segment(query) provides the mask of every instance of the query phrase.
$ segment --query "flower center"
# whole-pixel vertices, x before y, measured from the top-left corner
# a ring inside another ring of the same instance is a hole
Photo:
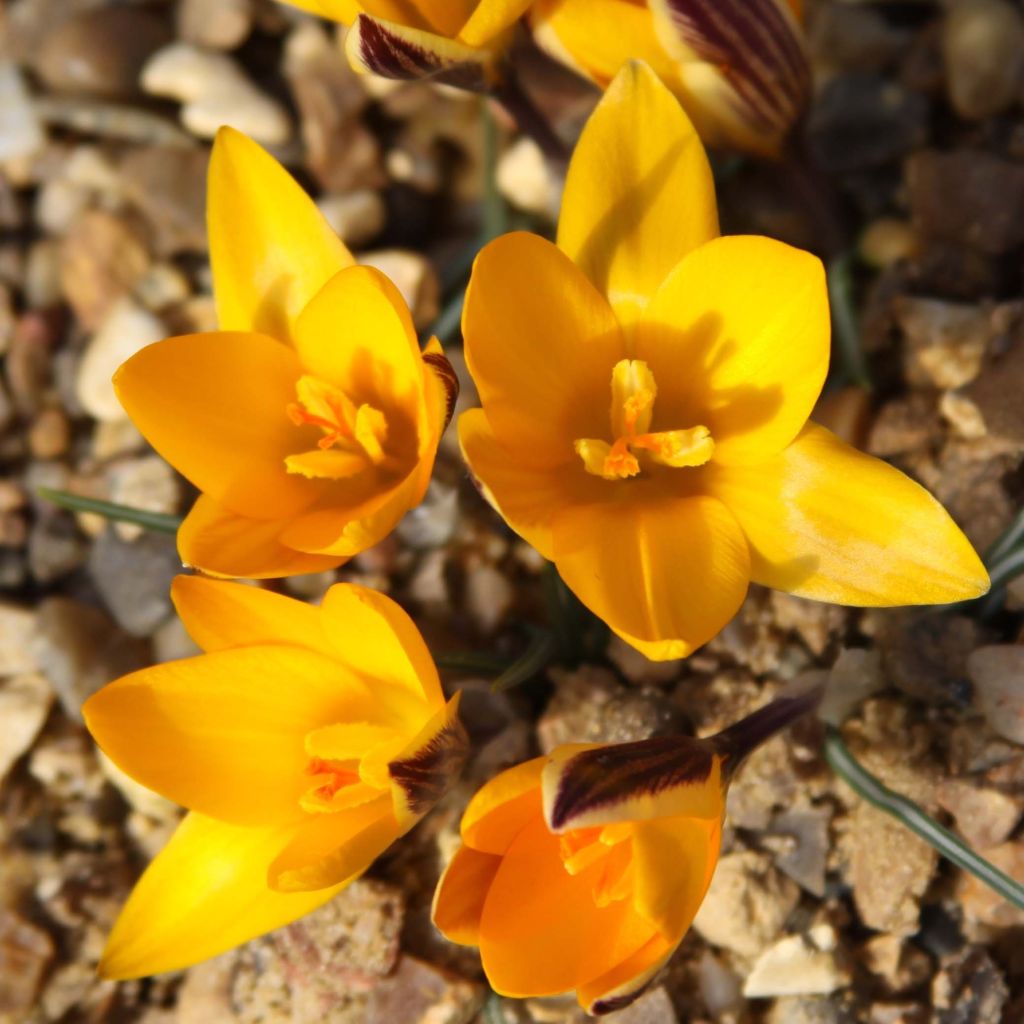
[[[627,841],[632,838],[632,827],[627,823],[618,823],[605,826],[572,830],[559,836],[560,853],[565,870],[573,877],[587,873],[595,903],[600,907],[630,897],[633,887],[633,868],[632,843]]]
[[[367,404],[356,405],[344,392],[330,384],[310,376],[302,376],[296,384],[297,401],[287,406],[287,414],[297,426],[317,426],[323,432],[315,449],[285,457],[286,471],[310,477],[338,479],[352,476],[371,466],[377,466],[389,461],[384,446],[388,431],[387,420],[381,411]]]
[[[396,730],[368,723],[342,723],[313,730],[306,735],[304,745],[308,760],[306,773],[313,777],[313,785],[300,797],[300,806],[307,812],[334,812],[357,806],[376,798],[390,788],[389,762],[403,750],[407,742]]]
[[[707,427],[703,426],[656,432],[649,432],[657,390],[653,374],[645,362],[638,360],[622,360],[614,366],[612,378],[611,432],[614,439],[611,444],[599,439],[579,439],[574,442],[575,450],[582,460],[586,471],[609,481],[637,476],[642,470],[642,460],[675,468],[701,466],[710,459],[714,450],[714,442]]]

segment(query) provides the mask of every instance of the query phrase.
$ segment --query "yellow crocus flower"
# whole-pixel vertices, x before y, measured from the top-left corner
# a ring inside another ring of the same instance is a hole
[[[295,919],[325,903],[422,817],[460,770],[467,742],[457,716],[457,697],[445,704],[434,664],[414,624],[393,601],[369,589],[341,583],[329,589],[320,608],[242,584],[178,576],[171,593],[186,628],[205,654],[140,670],[111,683],[88,700],[82,710],[89,729],[105,753],[132,778],[191,811],[135,887],[112,932],[98,969],[105,978],[129,978],[178,969],[208,958]]]
[[[354,69],[397,79],[428,78],[465,88],[483,90],[495,80],[495,66],[510,40],[512,27],[529,6],[531,0],[286,0],[294,5],[352,27],[346,39],[346,49]]]
[[[800,27],[801,0],[537,0],[529,14],[537,42],[558,59],[605,89],[627,58],[645,59],[678,97],[707,145],[727,147],[770,157],[777,156],[809,99],[810,74]]]
[[[511,233],[488,244],[475,261],[463,316],[466,357],[483,405],[460,416],[459,433],[465,457],[485,493],[510,525],[552,562],[581,601],[618,634],[654,660],[684,657],[716,634],[738,610],[751,581],[808,598],[859,606],[943,603],[976,597],[988,589],[988,575],[967,539],[931,495],[893,467],[857,451],[808,419],[825,381],[829,358],[829,311],[823,266],[816,257],[766,237],[719,237],[713,181],[698,135],[675,99],[648,66],[632,62],[612,83],[584,130],[568,171],[556,246],[531,233]]]
[[[202,492],[178,533],[179,554],[186,564],[218,576],[271,577],[326,570],[380,541],[423,496],[458,385],[435,339],[421,353],[409,310],[395,286],[376,269],[359,266],[303,190],[269,154],[239,132],[224,127],[217,137],[210,162],[207,216],[219,332],[174,337],[144,348],[119,368],[113,381],[122,406],[153,447]]]
[[[677,948],[704,898],[718,860],[727,785],[749,750],[812,708],[820,694],[811,692],[779,699],[711,738],[664,737],[616,745],[567,745],[501,773],[476,793],[461,821],[461,842],[435,892],[434,923],[452,942],[479,947],[484,970],[494,991],[513,997],[535,997],[575,990],[580,1004],[591,1014],[609,1013],[633,1002]]]

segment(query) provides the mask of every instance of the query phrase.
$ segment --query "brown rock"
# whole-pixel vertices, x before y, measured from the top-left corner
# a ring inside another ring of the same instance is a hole
[[[54,943],[49,934],[9,909],[0,909],[0,1014],[9,1014],[16,1019],[23,1020],[34,1004],[41,980],[55,953]]]
[[[31,746],[46,720],[53,701],[53,694],[46,680],[38,674],[24,674],[0,681],[0,719],[3,723],[3,728],[0,732],[0,784],[4,780],[13,765]]]
[[[1019,928],[1024,926],[1024,911],[1013,906],[973,875],[963,872],[957,878],[957,898],[963,908],[965,918],[968,922],[1000,928]],[[985,859],[1015,880],[1024,878],[1024,842],[1012,841],[985,851]]]
[[[30,451],[34,457],[41,459],[55,458],[67,452],[70,441],[70,425],[66,415],[61,408],[51,407],[40,412],[30,427],[28,438]]]
[[[1003,975],[985,949],[968,947],[948,960],[932,983],[932,1000],[935,1012],[935,1024],[1004,1024],[1003,1009],[1009,997],[1009,990]]]
[[[965,779],[948,779],[940,784],[937,791],[938,804],[953,816],[957,830],[973,849],[985,850],[1004,842],[1014,830],[1024,813],[1024,801],[1008,793],[980,785]]]
[[[974,686],[974,699],[991,729],[999,735],[1015,743],[1024,744],[1024,645],[994,645],[976,648],[967,658],[966,667]]]
[[[931,962],[927,954],[901,937],[883,934],[875,936],[864,944],[859,951],[858,959],[875,975],[880,979],[889,995],[898,995],[917,987],[931,975]]]
[[[149,266],[149,255],[139,230],[125,219],[100,210],[92,210],[80,217],[61,245],[61,280],[65,295],[82,325],[89,329],[97,329],[118,299],[126,296],[144,276]]]
[[[415,958],[405,955],[400,958],[395,973],[376,986],[370,994],[366,1010],[365,1024],[394,1024],[399,1021],[409,1024],[469,1024],[483,1005],[487,990],[483,985],[471,982]]]
[[[887,458],[924,449],[941,433],[941,425],[934,398],[929,395],[917,393],[890,401],[880,410],[871,428],[867,443],[868,452],[879,457]]]
[[[1003,336],[1005,342],[991,351],[976,379],[964,389],[963,396],[974,404],[983,419],[987,435],[1017,450],[1024,448],[1024,403],[1020,400],[1024,391],[1024,316],[1020,312],[1020,305],[1016,303],[1017,316],[1010,308],[1005,311],[1010,321]]]
[[[958,388],[968,383],[976,377],[981,367],[983,357],[993,337],[990,315],[983,307],[907,296],[901,296],[894,303],[894,312],[906,342],[903,348],[905,374],[908,382],[916,387]]]
[[[134,148],[125,158],[120,167],[126,196],[138,209],[152,228],[154,249],[162,257],[184,252],[205,252],[207,248],[205,217],[206,172],[209,155],[207,148],[199,146],[164,145]]]
[[[963,149],[951,152],[921,150],[907,159],[906,177],[912,214],[915,225],[923,236],[961,243],[986,254],[1002,254],[1024,242],[1024,166],[981,151]]]
[[[122,6],[107,6],[78,12],[72,15],[45,34],[35,64],[37,71],[51,89],[73,93],[86,93],[114,99],[132,98],[140,94],[138,79],[141,68],[152,53],[171,39],[172,33],[165,21],[151,10]]]

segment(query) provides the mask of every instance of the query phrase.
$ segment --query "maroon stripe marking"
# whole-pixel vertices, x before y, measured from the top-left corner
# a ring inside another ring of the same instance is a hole
[[[429,810],[445,793],[460,773],[468,751],[469,744],[467,735],[460,721],[456,716],[422,748],[410,757],[390,762],[388,766],[389,775],[404,791],[410,810],[415,814],[422,814]]]

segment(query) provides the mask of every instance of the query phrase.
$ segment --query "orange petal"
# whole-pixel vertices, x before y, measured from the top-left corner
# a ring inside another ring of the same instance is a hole
[[[335,661],[306,649],[265,645],[222,651],[157,665],[129,674],[101,689],[82,708],[88,728],[108,756],[133,779],[184,806],[235,824],[266,824],[296,818],[299,794],[309,785],[303,741],[306,732],[338,720],[375,720],[375,708],[367,687]]]
[[[312,816],[299,826],[293,837],[274,859],[268,871],[268,881],[271,888],[283,893],[313,890],[342,884],[363,873],[372,863],[403,832],[393,817],[390,796],[383,795],[377,799],[346,810]]]
[[[493,988],[501,994],[518,997],[546,995],[566,991],[603,974],[636,953],[652,936],[652,927],[635,912],[629,900],[617,900],[599,909],[594,900],[592,880],[588,871],[572,876],[563,868],[558,837],[551,834],[538,814],[519,832],[503,858],[487,894],[480,925],[480,951],[484,969]]]
[[[776,456],[756,466],[705,466],[707,486],[736,516],[750,544],[752,578],[759,583],[808,598],[860,606],[940,604],[976,598],[988,590],[989,578],[974,549],[944,509],[924,488],[896,469],[845,444],[822,427],[809,423],[794,442]]]
[[[705,153],[694,128],[677,101],[648,66],[634,60],[622,68],[586,124],[569,166],[558,230],[558,245],[609,299],[623,325],[633,323],[681,257],[719,234],[713,178]],[[599,436],[588,430],[575,436]]]
[[[830,317],[824,269],[818,257],[770,239],[750,236],[733,236],[716,239],[690,253],[670,274],[646,311],[636,335],[637,356],[647,362],[658,384],[657,411],[671,425],[702,423],[711,429],[715,463],[751,463],[781,450],[803,427],[820,393],[828,369],[830,345]]]
[[[613,366],[625,354],[619,326],[607,302],[562,252],[538,236],[516,231],[494,240],[477,256],[466,297],[463,320],[466,359],[494,433],[507,448],[526,452],[535,463],[556,466],[575,458],[573,442],[577,437],[600,436],[607,431],[608,384]]]
[[[208,184],[207,217],[215,295],[220,327],[226,331],[259,331],[284,342],[291,339],[295,320],[309,301],[335,273],[354,262],[352,256],[310,198],[278,162],[253,141],[230,127],[219,130],[211,156]]]
[[[266,520],[289,516],[309,505],[318,493],[316,485],[285,472],[284,458],[302,446],[303,434],[286,415],[286,408],[292,401],[300,367],[294,353],[265,335],[231,332],[177,336],[146,347],[121,366],[114,377],[115,390],[128,415],[156,450],[203,492],[235,513]]]
[[[501,856],[481,852],[461,844],[438,882],[433,899],[431,918],[434,924],[449,941],[462,945],[478,945],[481,918],[490,886],[501,863]]]
[[[656,935],[635,953],[606,973],[579,986],[577,990],[578,1001],[587,1012],[596,1016],[608,1014],[624,1008],[641,995],[657,973],[670,959],[677,946],[668,944],[660,935]]]
[[[231,825],[193,813],[188,815],[136,884],[111,933],[98,968],[102,978],[128,979],[180,969],[211,957],[297,919],[330,900],[342,886],[286,895],[269,889],[266,882],[268,865],[292,833],[291,827],[254,828]]]
[[[172,581],[171,594],[178,615],[190,636],[206,652],[256,645],[279,644],[306,648],[333,658],[336,652],[325,631],[322,610],[305,602],[256,587],[193,576],[179,575]]]
[[[485,784],[470,801],[461,821],[461,834],[465,844],[479,851],[498,855],[504,854],[519,832],[536,815],[542,813],[541,780],[546,758],[539,757],[505,770]]]
[[[255,519],[239,515],[222,506],[206,495],[200,495],[179,529],[177,541],[180,557],[186,566],[195,567],[210,575],[233,578],[271,578],[318,572],[333,568],[345,560],[342,556],[310,554],[295,550],[282,543],[281,535],[288,525],[288,520]]]
[[[560,574],[581,601],[622,637],[654,661],[687,656],[722,629],[738,609],[746,593],[749,580],[749,555],[743,533],[726,507],[717,499],[700,496],[674,499],[652,496],[647,501],[642,492],[630,502],[612,501],[564,509],[556,516],[553,529],[555,561]],[[606,486],[642,487],[641,481]]]

